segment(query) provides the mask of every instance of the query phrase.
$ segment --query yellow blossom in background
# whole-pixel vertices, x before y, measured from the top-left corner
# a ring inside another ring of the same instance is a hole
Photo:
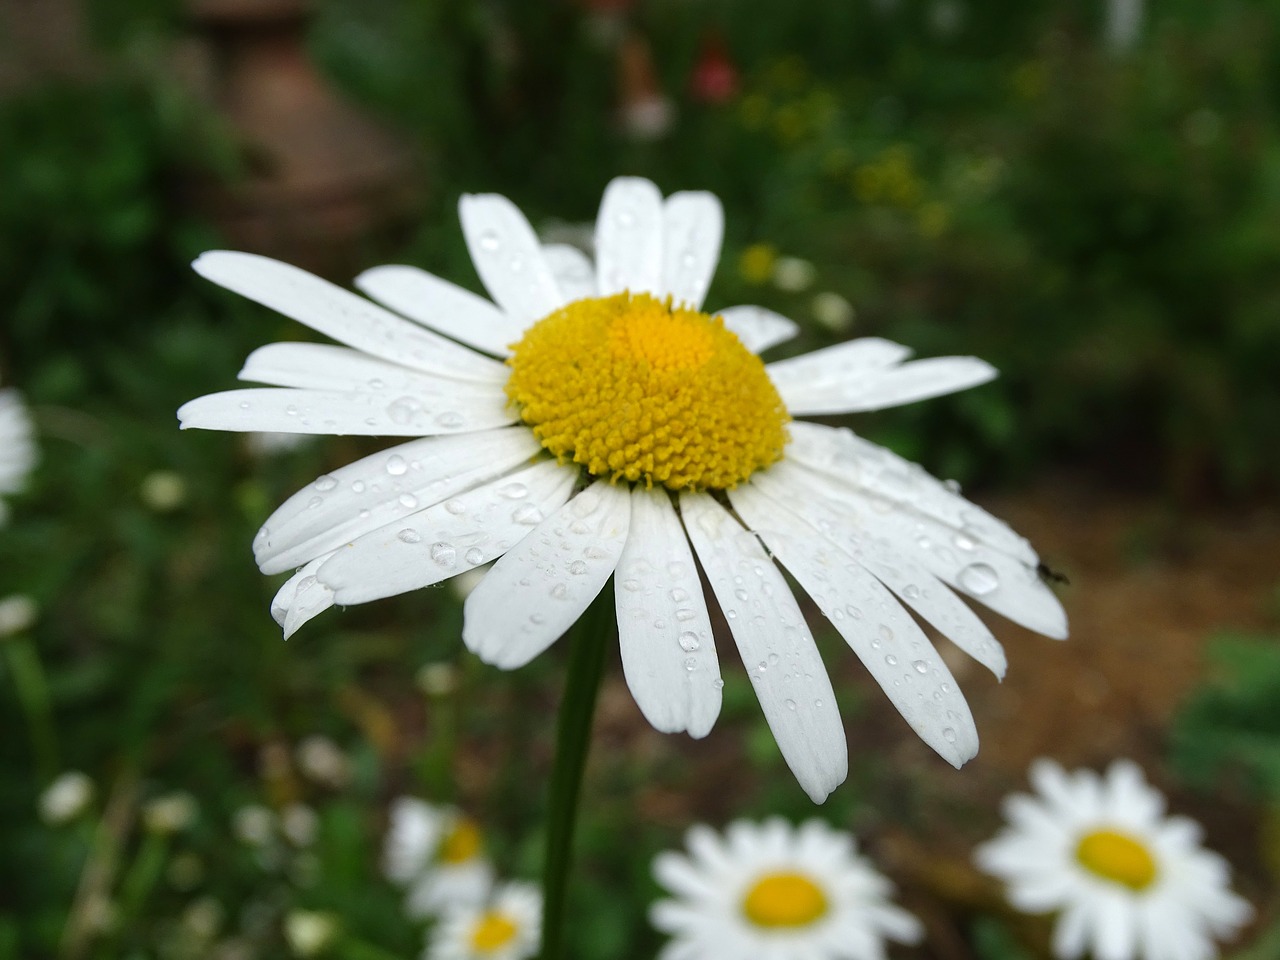
[[[1010,83],[1014,93],[1019,98],[1026,101],[1033,101],[1039,99],[1046,91],[1048,84],[1048,74],[1045,64],[1038,60],[1030,60],[1018,66],[1013,72],[1010,78]]]
[[[949,207],[941,202],[933,201],[922,204],[916,214],[917,222],[921,234],[930,239],[934,239],[945,233],[950,224],[951,215]]]
[[[772,278],[778,255],[777,251],[771,244],[758,243],[750,246],[743,251],[739,261],[739,270],[743,278],[749,283],[759,285],[766,283]]]

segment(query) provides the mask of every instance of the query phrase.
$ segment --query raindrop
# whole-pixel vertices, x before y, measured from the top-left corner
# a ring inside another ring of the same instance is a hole
[[[950,494],[961,494],[961,484],[956,479],[947,479],[943,481],[943,486]]]
[[[479,238],[479,244],[482,249],[489,252],[495,252],[501,247],[501,240],[498,234],[493,230],[489,229],[482,232]]]
[[[337,479],[330,475],[324,475],[317,479],[314,484],[315,489],[322,492],[326,492],[337,487],[338,483]]]
[[[636,222],[636,216],[633,210],[629,207],[624,207],[619,210],[616,215],[616,220],[619,225],[623,227],[631,227]]]
[[[713,688],[719,690],[724,687],[724,681],[720,678],[716,678],[712,683]]]
[[[452,515],[460,515],[466,512],[466,506],[464,502],[456,498],[447,500],[444,505],[445,510]]]
[[[696,614],[691,608],[678,608],[675,615],[677,620],[681,622],[687,622],[696,618]]]
[[[532,526],[537,524],[542,521],[543,515],[539,508],[532,504],[523,504],[515,509],[512,514],[512,520],[519,524]]]
[[[393,476],[401,476],[407,471],[407,465],[404,459],[397,454],[393,454],[387,460],[385,466],[386,472]]]
[[[791,699],[787,699],[783,702],[788,710],[795,711],[797,707],[796,702]]]
[[[903,590],[903,595],[906,600],[914,600],[920,597],[920,588],[914,584],[907,584]]]
[[[746,590],[742,588],[740,588],[733,591],[737,599],[744,602],[748,600],[749,596]]]
[[[623,581],[622,584],[623,589],[629,592],[638,592],[641,588],[641,584],[638,580],[631,578]]]
[[[568,595],[568,587],[563,583],[557,583],[551,588],[550,595],[554,598],[560,600],[566,599]]]
[[[757,669],[760,673],[764,673],[768,668],[768,663],[763,660],[757,664]]]
[[[972,594],[979,596],[989,594],[999,586],[999,579],[997,573],[990,565],[983,563],[973,563],[963,568],[958,575],[958,582],[961,587]]]
[[[436,416],[436,423],[441,427],[447,429],[455,429],[461,427],[464,422],[464,418],[462,414],[456,411],[446,411]]]
[[[522,499],[528,495],[528,489],[525,484],[518,482],[514,482],[506,485],[499,489],[498,493],[503,497],[509,499]]]
[[[407,544],[412,544],[420,542],[422,538],[421,534],[416,530],[412,528],[404,528],[399,531],[397,535],[398,539]]]
[[[957,549],[967,552],[972,552],[977,546],[976,542],[963,530],[954,533],[952,540]]]
[[[922,675],[927,673],[928,667],[927,663],[923,660],[916,660],[911,663],[916,672]]]
[[[568,569],[571,574],[579,576],[585,574],[588,570],[588,566],[584,560],[574,560],[569,565]]]
[[[685,669],[690,672],[694,671],[697,666],[697,660],[693,657],[687,657],[684,662]]]
[[[386,411],[389,418],[394,424],[403,425],[410,423],[421,409],[420,403],[414,398],[405,396],[397,399],[387,406]]]
[[[898,662],[897,657],[891,654],[885,656],[885,663],[890,666],[896,666]]]
[[[467,563],[473,566],[479,565],[484,562],[484,552],[477,547],[472,547],[465,552],[464,558]]]
[[[316,496],[310,499],[308,503],[308,509],[315,509],[321,506],[324,501],[322,497]]]
[[[957,739],[956,731],[950,727],[946,727],[942,732],[943,738],[949,743],[955,743]]]
[[[881,624],[878,630],[879,637],[886,642],[892,641],[894,634],[893,630],[886,624]]]
[[[700,646],[700,641],[697,635],[689,630],[680,634],[678,642],[682,650],[686,652],[692,652],[698,650]]]
[[[675,602],[679,603],[688,599],[689,594],[684,589],[676,588],[670,591],[670,598]]]
[[[415,509],[418,505],[418,501],[417,497],[410,493],[400,494],[398,500],[400,505],[406,509]]]
[[[431,545],[430,551],[431,559],[440,566],[451,566],[455,563],[456,555],[456,550],[453,545],[447,542],[436,542]]]
[[[366,488],[366,486],[364,482],[360,480],[352,481],[351,487],[352,493],[360,494],[364,492]]]

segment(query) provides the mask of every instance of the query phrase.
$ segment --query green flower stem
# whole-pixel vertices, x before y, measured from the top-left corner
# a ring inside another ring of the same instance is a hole
[[[34,761],[43,783],[51,781],[59,771],[58,752],[49,691],[40,659],[32,641],[27,636],[17,636],[0,642],[3,647],[19,700],[26,717]]]
[[[579,793],[591,737],[591,727],[606,651],[614,631],[614,607],[611,594],[607,588],[569,632],[569,657],[564,690],[559,712],[556,749],[550,785],[546,849],[543,873],[542,960],[564,960],[564,922],[568,880]]]

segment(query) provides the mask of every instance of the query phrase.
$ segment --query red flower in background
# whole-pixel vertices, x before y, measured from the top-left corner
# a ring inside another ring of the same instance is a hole
[[[691,75],[690,90],[692,97],[697,101],[712,105],[722,104],[736,97],[740,87],[740,77],[739,70],[730,58],[722,35],[717,32],[710,32],[704,36],[698,58]]]

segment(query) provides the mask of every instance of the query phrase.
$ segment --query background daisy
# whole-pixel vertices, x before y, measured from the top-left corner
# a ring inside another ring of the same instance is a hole
[[[1251,906],[1229,889],[1229,866],[1220,856],[1200,846],[1201,830],[1191,819],[1164,815],[1164,797],[1145,782],[1141,770],[1129,760],[1114,760],[1104,777],[1086,769],[1067,773],[1054,761],[1041,759],[1030,768],[1035,795],[1013,794],[1003,804],[1008,825],[974,853],[978,866],[1006,882],[1009,900],[1019,909],[1034,913],[1057,911],[1052,950],[1063,960],[1089,955],[1097,960],[1203,960],[1218,955],[1213,940],[1232,936],[1253,914]]]
[[[37,454],[34,438],[34,430],[21,396],[16,389],[0,390],[0,495],[15,493],[22,489],[37,460]],[[8,508],[0,498],[0,525],[8,519]]]
[[[741,820],[731,823],[722,835],[701,824],[690,829],[685,840],[688,853],[663,852],[654,861],[654,876],[674,897],[654,903],[650,912],[652,924],[672,938],[659,955],[662,960],[823,960],[876,960],[885,956],[886,942],[917,943],[924,931],[915,917],[890,902],[893,887],[856,849],[853,836],[812,819],[796,827],[777,817],[758,823]]]
[[[481,905],[453,907],[445,913],[431,933],[424,960],[524,960],[535,955],[539,949],[541,897],[536,887],[522,882],[508,882],[495,887],[490,897]]]
[[[493,868],[484,852],[482,833],[477,824],[452,806],[433,805],[414,797],[400,797],[391,805],[383,855],[384,874],[392,881],[407,888],[405,910],[408,915],[417,918],[432,916],[453,905],[471,905],[483,902],[493,884]]]

